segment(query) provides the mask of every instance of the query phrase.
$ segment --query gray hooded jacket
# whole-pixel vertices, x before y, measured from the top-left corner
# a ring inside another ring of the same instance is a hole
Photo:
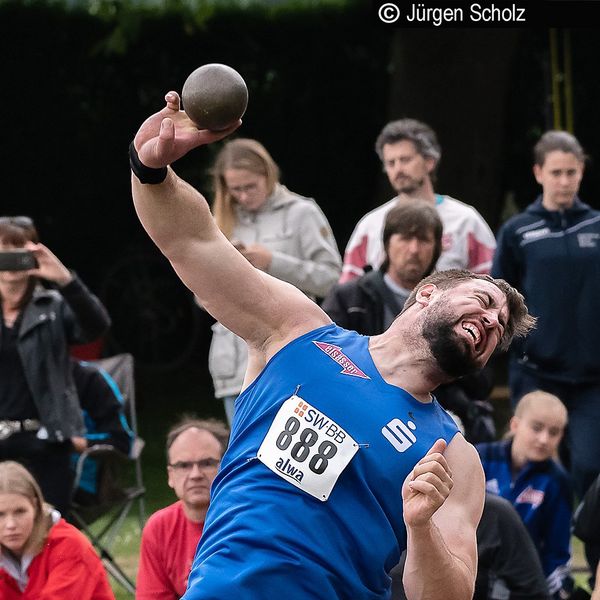
[[[339,277],[341,269],[341,259],[332,230],[324,214],[313,199],[306,198],[289,191],[285,186],[278,184],[273,193],[258,211],[248,211],[237,204],[236,211],[237,222],[232,235],[232,240],[246,245],[262,244],[272,252],[272,261],[267,271],[270,275],[294,285],[311,297],[324,297]],[[213,325],[213,336],[209,354],[209,366],[215,389],[215,396],[219,398],[239,394],[243,383],[247,361],[246,343],[218,322]]]

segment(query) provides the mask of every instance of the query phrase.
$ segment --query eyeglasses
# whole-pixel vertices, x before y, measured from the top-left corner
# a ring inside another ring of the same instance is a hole
[[[258,183],[253,183],[242,186],[228,187],[229,192],[233,195],[240,195],[244,193],[251,195],[257,192],[258,188]]]
[[[5,224],[12,225],[23,228],[30,228],[34,227],[33,221],[30,217],[26,216],[2,216],[0,219],[0,224]]]
[[[219,466],[220,460],[212,458],[208,458],[195,461],[179,461],[174,463],[170,463],[167,465],[177,471],[184,472],[188,472],[192,470],[195,464],[201,471],[207,470],[214,469]]]

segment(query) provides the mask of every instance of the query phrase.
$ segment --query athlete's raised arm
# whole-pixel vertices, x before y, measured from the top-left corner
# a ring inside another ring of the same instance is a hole
[[[251,348],[261,348],[267,354],[271,354],[288,341],[307,331],[331,321],[320,308],[297,289],[254,268],[229,242],[215,224],[206,201],[200,193],[176,175],[169,165],[194,148],[217,141],[234,131],[241,122],[236,123],[224,131],[199,130],[179,107],[179,96],[173,91],[166,95],[167,107],[145,120],[135,137],[132,151],[132,187],[135,209],[146,231],[170,262],[181,279],[215,318],[248,342]]]

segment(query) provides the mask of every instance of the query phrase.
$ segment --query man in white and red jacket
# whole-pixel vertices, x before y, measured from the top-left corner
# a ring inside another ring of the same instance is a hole
[[[455,268],[466,269],[479,274],[489,274],[496,243],[490,227],[475,208],[448,196],[434,193],[433,185],[436,169],[441,157],[441,149],[434,131],[426,124],[413,119],[403,119],[388,123],[378,136],[375,147],[391,185],[397,193],[396,197],[363,216],[356,226],[346,247],[341,278],[341,284],[363,275],[365,264],[377,269],[383,262],[385,255],[382,240],[383,225],[388,212],[406,198],[420,198],[431,202],[437,210],[443,224],[442,253],[438,261],[436,270],[445,270]]]

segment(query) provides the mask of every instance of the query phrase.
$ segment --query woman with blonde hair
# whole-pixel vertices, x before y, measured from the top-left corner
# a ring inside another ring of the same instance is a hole
[[[329,222],[315,201],[292,192],[280,183],[279,168],[265,147],[256,140],[240,138],[226,143],[216,158],[212,171],[214,192],[213,213],[220,229],[251,264],[277,278],[292,284],[311,297],[324,297],[340,276],[341,258]],[[217,398],[223,398],[228,419],[231,424],[235,399],[242,389],[247,359],[245,344],[236,336],[217,322],[213,327],[213,337],[209,358],[209,365]]]
[[[5,600],[48,600],[52,599],[71,600],[114,600],[102,563],[88,540],[81,532],[61,518],[59,513],[45,503],[40,489],[32,475],[21,464],[11,461],[2,461],[0,465],[0,599]]]

